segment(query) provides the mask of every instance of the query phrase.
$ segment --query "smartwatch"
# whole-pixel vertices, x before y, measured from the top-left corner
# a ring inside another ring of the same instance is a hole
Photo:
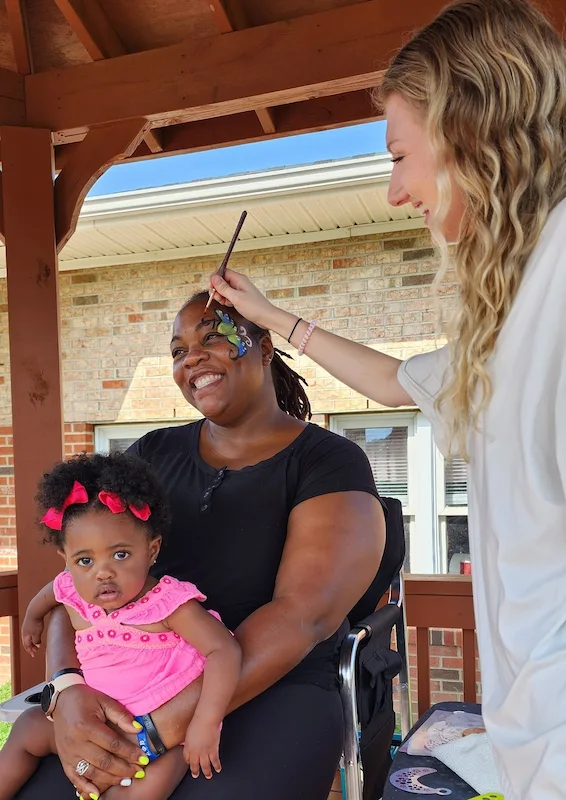
[[[79,668],[67,668],[59,671],[54,674],[51,679],[44,687],[41,693],[41,708],[48,720],[53,721],[53,715],[58,699],[60,693],[65,689],[75,685],[86,685],[83,673]]]

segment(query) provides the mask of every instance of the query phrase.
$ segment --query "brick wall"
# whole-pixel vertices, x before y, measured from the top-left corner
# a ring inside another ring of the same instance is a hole
[[[430,629],[429,634],[429,660],[431,704],[449,701],[463,702],[463,643],[462,630],[446,630]],[[414,719],[418,718],[418,700],[417,685],[418,663],[416,649],[416,629],[409,627],[408,634],[409,668],[411,687],[411,699]],[[476,657],[476,688],[479,703],[481,700],[481,679],[478,659]]]
[[[170,377],[169,337],[172,319],[183,300],[206,285],[208,275],[216,267],[216,260],[182,260],[61,274],[61,303],[65,420],[83,422],[185,419],[193,416]],[[283,307],[320,322],[324,327],[402,357],[429,347],[434,336],[434,314],[430,285],[436,266],[427,231],[401,234],[387,234],[273,250],[235,254],[234,267],[244,269],[272,299]],[[335,381],[303,356],[296,364],[311,384],[310,398],[317,413],[368,409],[368,401]],[[442,287],[444,303],[455,292],[452,283]],[[290,347],[284,342],[278,341],[278,346]]]
[[[15,513],[12,445],[12,432],[10,427],[1,427],[0,433],[0,491],[0,570],[12,570],[17,568],[16,527]],[[67,423],[65,427],[64,441],[65,457],[69,457],[75,454],[94,451],[94,425],[85,423]],[[8,618],[0,618],[0,685],[10,680],[10,624]]]
[[[66,455],[94,448],[94,424],[107,422],[163,421],[195,417],[171,379],[169,341],[172,319],[184,300],[207,285],[207,277],[217,266],[216,260],[182,260],[61,273],[60,283]],[[308,319],[316,319],[325,328],[402,358],[434,347],[435,319],[431,283],[438,265],[426,230],[375,235],[233,255],[232,266],[246,272],[277,304]],[[7,313],[5,281],[0,281],[0,426],[0,491],[0,568],[16,567],[13,489]],[[374,409],[377,405],[343,386],[304,356],[299,359],[285,341],[278,339],[276,345],[293,353],[296,368],[307,378],[316,422],[324,424],[329,413]],[[440,288],[440,307],[446,309],[455,294],[455,286],[449,280]],[[0,625],[0,682],[3,678],[3,639]]]
[[[169,336],[172,320],[183,300],[206,285],[208,275],[217,266],[217,260],[182,260],[61,273],[61,320],[65,418],[68,423],[190,419],[195,413],[187,406],[170,376]],[[327,329],[401,357],[434,347],[435,320],[431,284],[437,264],[427,231],[384,234],[233,255],[233,267],[243,269],[277,304],[306,318],[316,320]],[[348,388],[341,386],[304,356],[295,363],[311,384],[309,392],[315,412],[324,413],[367,409],[372,404]],[[10,425],[9,369],[5,281],[0,281],[0,424]],[[440,305],[445,307],[454,295],[455,285],[448,281],[440,290]],[[280,340],[276,344],[289,350],[287,343]]]
[[[0,428],[0,570],[17,570],[16,524],[15,519],[14,486],[12,445],[12,428],[5,426]],[[66,458],[81,452],[94,452],[94,425],[86,423],[66,423],[65,427],[64,440],[64,452]]]

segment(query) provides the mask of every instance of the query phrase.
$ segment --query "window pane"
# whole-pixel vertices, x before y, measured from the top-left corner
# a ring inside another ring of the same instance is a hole
[[[458,457],[445,461],[445,502],[446,506],[467,506],[467,463]]]
[[[122,453],[126,451],[129,447],[138,440],[135,438],[122,438],[118,439],[109,439],[109,452],[112,453],[118,452]]]
[[[468,520],[467,516],[447,516],[445,519],[446,541],[447,561],[447,571],[451,572],[460,573],[459,563],[462,559],[457,556],[463,553],[468,561],[470,550],[469,546],[468,527]]]
[[[388,427],[354,428],[344,430],[345,437],[357,443],[366,453],[370,462],[377,488],[381,495],[399,499],[404,506],[408,506],[408,429],[405,425],[401,427]]]

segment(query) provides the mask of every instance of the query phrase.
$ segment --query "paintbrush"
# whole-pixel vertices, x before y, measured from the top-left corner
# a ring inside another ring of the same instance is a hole
[[[235,230],[231,241],[223,260],[215,273],[224,279],[225,272],[229,259],[247,215],[247,211],[244,210],[241,215]],[[215,295],[215,291],[211,290],[210,296],[204,310],[208,309]]]

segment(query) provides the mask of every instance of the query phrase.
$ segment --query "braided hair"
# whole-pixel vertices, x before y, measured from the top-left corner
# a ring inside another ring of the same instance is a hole
[[[283,411],[291,416],[304,421],[312,419],[312,412],[310,402],[304,386],[308,386],[307,381],[287,364],[282,358],[293,360],[289,354],[275,347],[271,367],[271,372],[278,405]],[[252,322],[247,321],[248,334],[259,343],[265,336],[272,338],[270,332]],[[207,302],[209,295],[207,291],[202,291],[193,295],[180,309],[180,313],[187,307],[195,302],[200,301]]]

